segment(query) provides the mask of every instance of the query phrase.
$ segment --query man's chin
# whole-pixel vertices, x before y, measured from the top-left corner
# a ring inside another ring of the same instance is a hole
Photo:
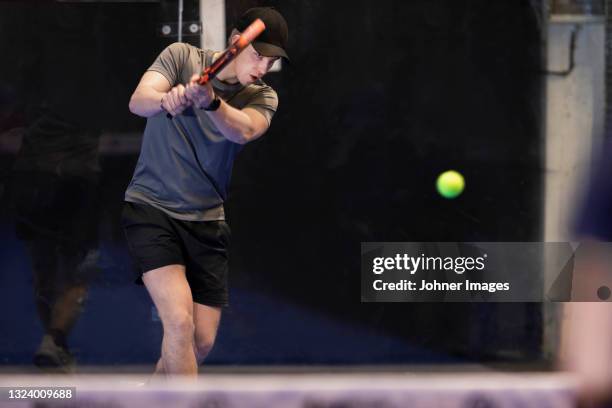
[[[260,78],[256,78],[249,76],[244,81],[240,81],[244,86],[252,84],[258,81],[259,79]]]

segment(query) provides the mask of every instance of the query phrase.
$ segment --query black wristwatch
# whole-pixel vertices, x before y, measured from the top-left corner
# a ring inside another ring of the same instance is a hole
[[[213,100],[207,107],[203,108],[203,110],[208,111],[216,111],[220,106],[221,104],[221,100],[216,94]]]

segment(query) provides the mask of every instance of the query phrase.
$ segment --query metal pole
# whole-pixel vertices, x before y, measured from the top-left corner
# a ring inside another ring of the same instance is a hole
[[[226,48],[227,43],[225,17],[225,0],[200,0],[200,20],[202,23],[201,48],[215,50],[222,50]]]
[[[178,42],[182,42],[182,38],[183,12],[183,0],[179,0],[178,3]]]

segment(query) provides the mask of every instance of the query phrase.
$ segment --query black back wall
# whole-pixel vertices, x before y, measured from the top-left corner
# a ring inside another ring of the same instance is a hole
[[[279,91],[280,105],[268,135],[245,149],[235,168],[233,194],[228,206],[235,237],[233,279],[235,285],[254,285],[290,301],[297,301],[324,312],[408,338],[415,342],[462,354],[500,356],[502,348],[522,357],[537,355],[540,345],[539,305],[360,304],[359,287],[360,241],[536,241],[541,239],[541,118],[540,33],[537,2],[469,0],[385,2],[328,2],[315,0],[272,2],[286,16],[290,27],[290,54],[293,64],[266,80]],[[459,199],[447,200],[438,196],[433,185],[438,174],[447,169],[460,170],[466,178],[466,191]],[[229,1],[227,21],[252,5],[270,5],[265,2]],[[475,333],[480,333],[475,345],[468,344]]]

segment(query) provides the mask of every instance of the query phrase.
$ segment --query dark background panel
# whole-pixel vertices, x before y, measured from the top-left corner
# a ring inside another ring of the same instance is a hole
[[[235,167],[234,188],[228,205],[235,238],[233,267],[233,284],[251,286],[319,311],[446,352],[488,357],[507,355],[529,358],[539,353],[541,323],[538,305],[360,304],[358,278],[360,241],[536,241],[541,239],[540,40],[536,3],[524,1],[417,1],[376,4],[369,2],[284,2],[272,2],[286,16],[290,26],[290,55],[295,62],[278,74],[271,74],[268,81],[279,91],[280,107],[268,135],[245,149]],[[438,174],[447,169],[461,170],[468,182],[464,196],[449,201],[436,194],[434,184]],[[228,2],[228,16],[237,15],[245,8],[266,2]]]

